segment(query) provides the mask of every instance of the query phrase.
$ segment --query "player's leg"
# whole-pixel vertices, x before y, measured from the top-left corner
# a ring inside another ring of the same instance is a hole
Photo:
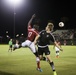
[[[36,57],[37,67],[37,71],[38,69],[41,73],[42,71],[42,70],[40,66],[40,60],[37,49],[36,48],[34,43],[32,42],[29,47],[30,49]]]
[[[18,40],[16,40],[16,42],[13,47],[13,51],[19,48],[20,48],[21,45],[20,45]]]
[[[57,75],[55,68],[54,63],[51,58],[50,56],[50,52],[48,47],[45,48],[45,52],[46,58],[47,58],[50,65],[54,74],[55,75]]]
[[[56,57],[59,58],[59,51],[56,51]]]
[[[55,47],[56,53],[56,58],[59,58],[59,48]]]
[[[37,70],[41,72],[43,71],[40,66],[40,60],[44,57],[41,55],[38,56],[39,61],[37,61]]]
[[[51,67],[54,74],[55,75],[57,75],[55,68],[54,63],[51,58],[50,55],[46,55],[47,58]]]
[[[9,51],[10,49],[12,53],[12,45],[9,45],[8,53]]]
[[[11,53],[12,51],[12,44],[10,47]]]
[[[44,49],[45,48],[38,47],[38,55],[39,53],[40,60],[47,61],[47,59],[44,55],[43,57]]]
[[[30,46],[32,42],[28,40],[26,40],[20,45],[23,47],[27,47],[25,46],[29,47]]]
[[[9,46],[8,53],[10,49],[10,44]]]
[[[15,44],[13,47],[13,51],[21,47],[20,46],[19,44]]]
[[[13,50],[20,49],[18,48],[29,46],[31,42],[28,40],[25,41],[21,43],[20,44],[18,40],[17,39],[15,46],[14,44]]]

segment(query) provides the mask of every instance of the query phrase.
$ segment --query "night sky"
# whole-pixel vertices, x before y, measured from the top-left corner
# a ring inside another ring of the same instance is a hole
[[[36,14],[36,17],[34,21],[35,23],[37,19],[38,20],[40,25],[40,28],[43,29],[44,29],[48,21],[48,20],[52,20],[53,21],[55,26],[54,28],[57,29],[76,29],[76,21],[75,23],[76,17],[76,6],[75,2],[67,0],[28,0],[28,3],[25,3],[25,0],[24,1],[24,5],[19,8],[16,8],[15,10],[16,14],[14,19],[14,9],[11,7],[10,6],[8,7],[2,2],[5,0],[0,0],[0,36],[2,36],[6,35],[6,31],[8,31],[8,35],[12,37],[14,36],[14,24],[15,26],[15,34],[21,34],[23,33],[26,37],[27,31],[27,24],[33,14]],[[63,28],[59,28],[58,24],[61,20],[62,21],[66,24],[65,25]]]

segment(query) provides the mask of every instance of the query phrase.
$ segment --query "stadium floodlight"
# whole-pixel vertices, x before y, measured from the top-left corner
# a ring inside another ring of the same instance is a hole
[[[12,3],[15,4],[13,3],[17,4],[21,3],[22,0],[8,0],[8,2]]]
[[[6,4],[9,4],[7,5],[18,7],[22,5],[23,1],[24,0],[5,0]]]
[[[16,9],[20,10],[17,8],[20,8],[21,9],[23,5],[25,5],[29,4],[27,2],[29,1],[27,0],[2,0],[1,3],[2,1],[3,5],[7,6],[11,11],[13,9],[14,21],[14,39],[15,37],[15,20],[17,13],[16,14]],[[27,3],[28,4],[26,4],[26,3]]]
[[[24,2],[22,2],[27,0],[3,0],[5,4],[7,4],[8,7],[12,7],[14,12],[13,11],[14,17],[14,39],[15,37],[15,23],[16,11],[17,8],[23,5]]]

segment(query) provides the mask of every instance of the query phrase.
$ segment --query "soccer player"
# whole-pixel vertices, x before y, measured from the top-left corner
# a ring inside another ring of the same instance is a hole
[[[12,53],[12,49],[13,43],[12,39],[10,39],[8,45],[9,43],[9,46],[8,53],[10,49]]]
[[[18,42],[18,40],[16,43],[13,50],[14,50],[21,47],[26,47],[27,46],[33,53],[36,57],[37,65],[37,70],[41,72],[42,72],[42,69],[40,67],[40,61],[38,53],[35,46],[34,42],[33,42],[35,38],[38,34],[39,32],[38,33],[39,25],[38,24],[34,24],[33,27],[33,29],[31,25],[33,19],[35,18],[35,13],[31,18],[29,22],[28,23],[28,28],[27,26],[28,32],[27,40],[26,40],[19,45]]]
[[[54,26],[52,22],[51,22],[47,24],[46,29],[41,31],[38,36],[37,35],[34,41],[35,45],[38,41],[38,53],[41,61],[43,58],[43,54],[45,53],[47,60],[52,68],[54,75],[57,75],[55,68],[54,63],[50,56],[50,51],[48,46],[50,41],[52,41],[62,52],[62,50],[59,46],[57,42],[55,40],[54,36],[52,35],[52,31]]]
[[[55,49],[56,53],[56,58],[59,58],[59,54],[60,50],[58,47],[56,47],[55,43],[53,48]],[[56,41],[61,48],[61,44],[59,40],[56,40]]]

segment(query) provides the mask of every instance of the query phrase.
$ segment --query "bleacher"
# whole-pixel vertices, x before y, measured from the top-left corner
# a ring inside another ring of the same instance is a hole
[[[62,43],[62,45],[65,39],[67,41],[67,45],[71,44],[69,45],[73,44],[72,43],[76,45],[76,31],[74,30],[57,30],[53,32],[54,35],[56,39],[59,39]]]

